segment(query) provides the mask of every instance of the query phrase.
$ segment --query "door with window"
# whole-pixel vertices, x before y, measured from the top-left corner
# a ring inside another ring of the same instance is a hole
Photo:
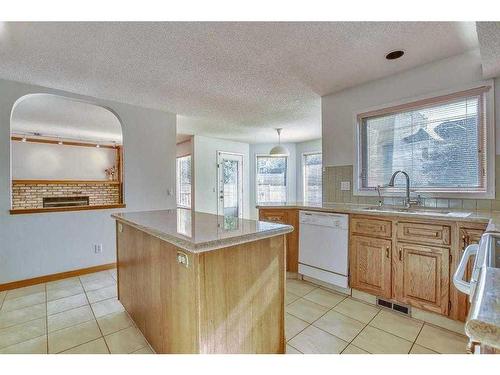
[[[243,213],[243,155],[223,152],[218,152],[218,177],[218,187],[217,191],[218,197],[218,215],[234,217],[242,217]]]

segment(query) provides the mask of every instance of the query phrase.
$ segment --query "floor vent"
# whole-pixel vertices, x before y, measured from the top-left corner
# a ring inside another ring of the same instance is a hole
[[[395,311],[406,315],[410,315],[410,308],[411,307],[400,304],[395,303],[379,298],[377,298],[377,305],[385,308],[390,309]]]

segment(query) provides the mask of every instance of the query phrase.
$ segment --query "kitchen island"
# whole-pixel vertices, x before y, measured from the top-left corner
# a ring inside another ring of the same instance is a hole
[[[285,235],[293,230],[292,226],[195,212],[185,209],[165,210],[115,214],[117,237],[118,298],[143,334],[157,353],[285,353],[284,323],[285,271]]]

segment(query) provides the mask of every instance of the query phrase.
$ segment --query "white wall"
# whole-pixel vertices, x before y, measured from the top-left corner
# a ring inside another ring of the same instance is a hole
[[[116,164],[116,150],[102,147],[100,148],[26,142],[15,141],[11,143],[12,167],[12,179],[41,179],[64,180],[70,179],[77,180],[107,180],[105,169],[109,168]]]
[[[10,170],[11,166],[10,145],[10,120],[11,110],[16,100],[25,95],[33,93],[51,93],[86,101],[106,107],[117,115],[122,124],[124,147],[124,196],[128,211],[159,209],[175,207],[175,160],[176,118],[175,114],[82,96],[48,88],[0,80],[0,283],[29,278],[107,263],[115,262],[115,227],[110,215],[118,210],[83,211],[22,215],[10,215]],[[103,253],[94,255],[91,245],[95,243],[103,243]],[[167,195],[167,190],[171,190],[171,195]]]
[[[250,217],[255,219],[258,218],[258,210],[255,208],[256,204],[256,155],[268,155],[271,148],[277,144],[275,143],[267,143],[263,144],[250,144],[250,186],[251,192],[250,197],[251,213]],[[296,200],[296,143],[282,143],[290,152],[287,162],[287,199],[290,203]]]
[[[481,64],[478,51],[473,51],[468,53],[432,63],[382,79],[348,89],[332,95],[322,97],[322,126],[323,166],[354,165],[354,134],[355,128],[354,117],[355,113],[370,108],[413,98],[424,95],[460,87],[475,82],[482,81]],[[497,118],[498,118],[500,110],[497,97]]]
[[[202,136],[193,136],[193,159],[195,195],[193,208],[197,211],[217,214],[218,195],[217,194],[217,152],[219,151],[242,154],[243,156],[243,217],[248,218],[250,214],[249,203],[249,195],[250,189],[249,180],[249,145],[245,143],[230,141]]]
[[[192,141],[193,140],[189,140],[176,144],[176,156],[179,157],[183,156],[190,155],[193,153],[192,146],[193,146]]]
[[[319,140],[315,140],[299,143],[296,144],[296,201],[303,201],[304,199],[303,188],[304,190],[303,177],[303,153],[322,152],[322,139],[317,139]]]

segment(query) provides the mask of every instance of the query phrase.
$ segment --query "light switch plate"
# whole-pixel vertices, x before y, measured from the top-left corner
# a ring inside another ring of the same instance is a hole
[[[349,191],[350,189],[350,181],[342,181],[341,184],[341,191]]]

